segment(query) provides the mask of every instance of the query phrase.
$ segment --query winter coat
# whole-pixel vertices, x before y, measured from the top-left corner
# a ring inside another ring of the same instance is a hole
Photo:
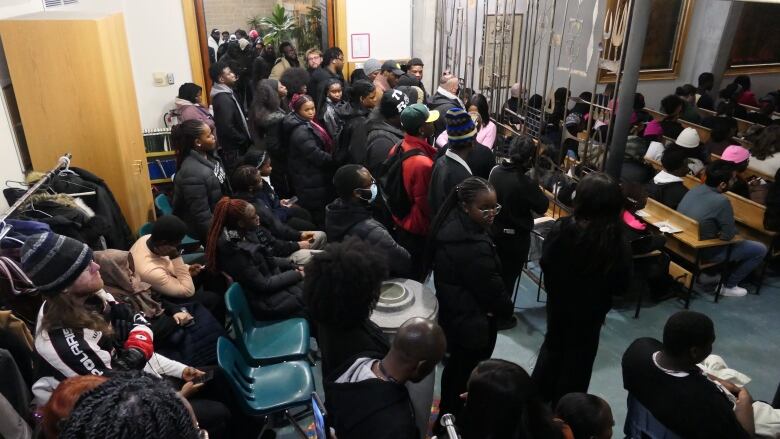
[[[326,207],[325,230],[331,242],[339,242],[349,236],[355,236],[367,242],[385,254],[391,274],[395,276],[409,275],[410,263],[410,255],[407,250],[396,242],[385,227],[379,222],[372,218],[372,210],[370,205],[353,201],[346,201],[338,198]]]
[[[225,229],[217,244],[217,254],[218,268],[226,273],[239,283],[246,293],[249,304],[255,317],[260,320],[275,320],[305,315],[305,308],[301,284],[303,277],[301,273],[294,269],[293,263],[285,259],[273,257],[271,249],[261,244],[256,233],[247,233],[244,237],[238,232]]]
[[[463,104],[456,99],[453,99],[444,95],[439,90],[432,96],[429,108],[432,110],[437,110],[441,116],[434,122],[435,132],[435,138],[437,136],[446,130],[446,119],[444,116],[449,109],[457,107],[463,107]]]
[[[649,197],[675,210],[684,196],[688,191],[681,178],[670,174],[665,171],[660,171],[646,187]]]
[[[237,151],[243,154],[252,142],[245,116],[237,98],[234,94],[232,89],[222,84],[218,84],[213,87],[211,93],[215,125],[220,147],[225,151]]]
[[[362,323],[350,328],[339,327],[321,322],[317,322],[317,340],[320,350],[322,359],[321,364],[323,377],[327,378],[336,370],[342,368],[348,360],[354,359],[355,355],[368,352],[375,353],[382,357],[389,351],[390,345],[388,338],[378,326],[368,318]]]
[[[277,59],[268,77],[270,79],[279,80],[284,72],[288,69],[292,67],[289,61],[283,56]]]
[[[285,114],[280,108],[261,120],[254,123],[252,129],[253,139],[253,143],[256,148],[263,151],[268,151],[273,161],[273,166],[283,165],[287,162],[287,158],[280,140],[281,123],[285,116]]]
[[[287,142],[289,153],[289,175],[293,190],[299,199],[298,204],[308,210],[318,210],[324,208],[327,203],[332,200],[332,157],[330,153],[325,151],[323,143],[309,123],[294,113],[286,115],[282,123],[283,132]]]
[[[439,322],[447,336],[448,346],[459,346],[469,349],[481,349],[489,344],[491,336],[488,313],[498,317],[509,317],[513,311],[513,304],[506,293],[501,273],[501,264],[494,245],[487,232],[474,222],[460,209],[453,209],[449,214],[434,237],[435,246],[433,264],[435,288],[440,307]]]
[[[427,236],[432,216],[428,199],[428,195],[433,167],[433,158],[436,152],[425,140],[418,137],[406,135],[401,143],[401,147],[404,152],[408,152],[414,149],[419,149],[425,154],[412,156],[403,161],[402,167],[404,187],[411,203],[410,213],[404,218],[393,217],[394,222],[405,231],[420,236]],[[390,153],[394,152],[394,148]]]
[[[334,140],[334,144],[338,144],[338,139],[344,124],[339,114],[344,112],[344,108],[347,104],[341,101],[334,103],[328,98],[326,101],[322,117],[323,126]]]
[[[216,133],[216,127],[213,116],[209,112],[208,110],[199,104],[194,104],[191,102],[184,99],[176,98],[175,103],[179,121],[183,122],[187,120],[199,120],[207,124],[211,128],[212,133]]]
[[[205,242],[206,237],[210,226],[213,210],[220,198],[231,193],[226,173],[222,164],[217,156],[212,155],[207,158],[202,154],[192,150],[189,156],[185,158],[174,179],[173,213],[186,223],[190,234]]]
[[[428,200],[432,217],[435,217],[444,202],[454,187],[472,175],[470,167],[468,169],[460,162],[445,153],[436,160],[431,177],[428,195]]]
[[[378,111],[374,111],[367,119],[366,123],[365,160],[361,163],[375,176],[379,175],[379,171],[382,163],[386,160],[391,149],[404,138],[404,134],[402,130],[393,126],[386,122],[386,120]]]
[[[346,91],[344,78],[340,74],[334,74],[324,66],[322,66],[314,70],[311,74],[310,80],[307,86],[307,94],[311,96],[314,99],[315,105],[324,102],[323,96],[325,93],[324,87],[327,82],[327,80],[332,78],[339,80],[342,86],[342,90]],[[321,108],[316,108],[319,113]],[[345,97],[348,93],[344,93]]]
[[[342,367],[325,380],[326,404],[330,421],[339,439],[416,439],[420,437],[415,421],[415,417],[408,391],[404,384],[385,381],[378,378],[354,382],[335,383],[341,375],[351,376],[354,371],[354,363],[360,358],[380,359],[379,355],[372,353],[360,354],[344,363]]]
[[[530,232],[533,228],[533,218],[532,213],[542,214],[547,210],[549,203],[548,199],[537,184],[524,174],[520,174],[511,163],[503,163],[494,168],[489,177],[489,181],[495,189],[498,203],[503,207],[496,217],[492,228],[494,239],[499,240],[518,238],[523,235],[528,239]]]
[[[344,123],[339,139],[339,150],[347,150],[348,154],[347,163],[359,164],[364,163],[367,144],[367,119],[370,113],[370,110],[358,105],[350,105],[350,112],[342,114],[342,119]]]
[[[277,238],[288,241],[299,241],[301,238],[301,232],[293,229],[278,219],[274,213],[273,209],[268,205],[259,193],[238,192],[234,194],[234,198],[238,198],[253,204],[260,219],[260,223],[265,227]]]

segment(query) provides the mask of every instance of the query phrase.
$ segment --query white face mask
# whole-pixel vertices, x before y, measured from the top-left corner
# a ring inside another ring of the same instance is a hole
[[[377,183],[372,183],[371,187],[370,188],[370,192],[371,194],[370,199],[367,199],[360,195],[357,195],[360,199],[369,203],[373,203],[375,200],[378,194],[378,188],[376,184]],[[369,189],[365,189],[359,188],[361,189],[358,189],[361,193],[366,191],[369,190]]]

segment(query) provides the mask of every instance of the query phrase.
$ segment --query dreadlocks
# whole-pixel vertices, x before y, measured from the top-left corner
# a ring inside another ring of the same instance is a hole
[[[215,207],[210,228],[207,236],[206,255],[206,263],[209,270],[215,272],[217,271],[217,245],[220,237],[225,226],[235,227],[238,221],[244,213],[249,205],[246,201],[238,199],[232,199],[228,197],[222,197]]]
[[[122,439],[160,437],[171,439],[198,439],[198,432],[192,417],[175,392],[161,380],[140,372],[127,372],[114,374],[107,382],[85,393],[79,400],[65,423],[59,438],[64,439]]]

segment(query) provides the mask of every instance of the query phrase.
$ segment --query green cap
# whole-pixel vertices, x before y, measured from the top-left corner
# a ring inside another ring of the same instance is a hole
[[[417,103],[408,106],[401,112],[400,117],[401,124],[405,132],[415,132],[426,123],[435,122],[439,117],[439,113],[436,109],[431,111],[423,104]]]

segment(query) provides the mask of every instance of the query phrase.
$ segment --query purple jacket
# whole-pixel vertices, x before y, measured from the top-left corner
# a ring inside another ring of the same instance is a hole
[[[192,119],[200,120],[206,123],[212,130],[212,132],[216,134],[216,126],[213,117],[208,110],[198,104],[194,104],[184,99],[176,98],[175,102],[180,123],[181,122]]]

